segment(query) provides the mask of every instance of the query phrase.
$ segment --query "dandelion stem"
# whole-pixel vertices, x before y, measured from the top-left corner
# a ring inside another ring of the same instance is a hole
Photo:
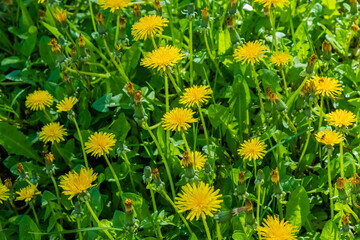
[[[192,231],[187,221],[178,210],[175,204],[168,195],[165,191],[164,189],[162,192],[165,199],[172,205],[176,212],[180,217],[187,228],[190,234],[192,234]]]
[[[45,109],[43,111],[47,119],[51,122],[52,122],[52,119]]]
[[[79,139],[81,146],[83,154],[83,158],[84,158],[86,169],[90,169],[89,168],[87,157],[84,146],[84,141],[83,143],[82,135],[79,128],[78,124],[75,117],[73,117],[73,120],[79,136]]]
[[[309,143],[311,132],[311,121],[312,120],[308,119],[308,128],[307,137],[303,150],[299,159],[298,166],[299,167],[301,167],[301,162],[305,154]]]
[[[260,219],[260,203],[261,199],[260,201],[261,197],[260,199],[261,193],[261,184],[258,184],[257,189],[257,211],[256,215],[257,223],[260,224],[259,217]]]
[[[120,14],[117,14],[117,18],[116,22],[117,20],[116,27],[115,38],[114,42],[114,46],[118,45],[117,44],[119,32],[119,28]]]
[[[333,194],[332,190],[331,175],[331,170],[330,159],[331,157],[329,152],[327,155],[328,160],[327,158],[328,177],[329,193],[330,204],[331,210],[331,219],[334,219],[334,211]]]
[[[181,95],[181,91],[177,84],[176,83],[175,79],[174,78],[170,72],[168,71],[167,70],[167,74],[169,77],[178,95]]]
[[[72,38],[68,30],[65,31],[67,36],[73,45],[77,45],[76,44]]]
[[[123,154],[123,155],[125,162],[129,169],[129,174],[130,180],[133,190],[135,190],[135,186],[133,178],[133,173],[131,168],[131,164],[128,158],[126,153]]]
[[[273,42],[275,49],[276,52],[277,50],[277,46],[276,31],[275,16],[274,12],[272,10],[270,6],[269,11],[272,27]]]
[[[91,16],[92,23],[94,31],[95,32],[97,32],[96,23],[95,25],[95,20],[93,12],[91,0],[88,1],[89,5],[89,8]]]
[[[283,219],[283,207],[281,201],[280,203],[280,199],[277,199],[278,208],[280,216],[280,219]]]
[[[288,88],[286,79],[285,74],[283,67],[279,67],[281,68],[281,71],[283,79],[285,91],[286,96],[287,98],[289,94],[288,93]]]
[[[218,65],[216,63],[214,56],[213,56],[208,43],[207,36],[207,31],[204,31],[204,38],[207,51],[211,60],[216,68],[216,69],[219,73],[221,76],[221,77],[223,76],[220,70]]]
[[[206,216],[205,218],[202,214],[202,219],[205,229],[208,240],[212,240],[209,228],[206,221]]]
[[[343,141],[339,143],[340,147],[339,145],[340,149],[340,163],[341,173],[341,177],[344,177],[344,170],[343,157],[344,159],[343,153],[343,149],[344,143]]]
[[[98,226],[98,227],[102,227],[102,224],[96,215],[88,201],[86,200],[85,202],[92,216],[96,222]],[[114,239],[108,231],[108,230],[105,229],[103,230],[106,235],[107,235],[109,239],[114,240]]]
[[[70,72],[78,74],[87,75],[95,77],[104,78],[109,78],[110,76],[110,74],[109,73],[105,74],[98,73],[88,72],[81,71],[72,69],[68,67],[65,69]]]
[[[189,21],[189,43],[190,57],[189,62],[190,60],[190,86],[194,85],[193,84],[193,42],[192,38],[193,36],[192,27],[193,23],[193,19],[191,18]]]
[[[199,103],[197,104],[198,106],[199,112],[203,127],[204,131],[205,139],[206,139],[207,147],[208,155],[211,156],[210,151],[210,144],[207,130],[203,115],[202,110]]]
[[[123,192],[118,178],[111,164],[109,159],[108,158],[106,154],[104,154],[104,157],[106,161],[113,176],[115,180],[116,184],[118,188],[120,197],[122,196]]]
[[[218,240],[222,240],[222,236],[220,226],[218,222],[216,220],[216,226],[217,234],[217,238]]]
[[[187,152],[188,150],[189,155],[191,151],[190,152],[190,148],[186,139],[186,135],[185,137],[184,131],[181,131],[181,135],[183,139],[185,146]]]
[[[35,209],[32,203],[30,203],[30,206],[33,212],[33,214],[37,225],[40,229],[40,225],[38,217]]]
[[[81,223],[79,218],[76,218],[77,224],[78,231],[79,230],[81,229]],[[79,240],[82,240],[83,239],[81,231],[79,231],[79,235]]]
[[[151,38],[154,48],[155,49],[157,49],[158,48],[156,43],[154,37]]]
[[[321,95],[320,104],[319,115],[320,113],[319,119],[319,123],[318,130],[319,132],[322,124],[323,116],[323,109],[324,101],[324,97],[325,96]],[[321,146],[319,149],[319,159],[323,158],[322,157],[321,150]],[[317,150],[319,145],[319,141],[318,143],[317,141],[315,149]]]
[[[291,120],[288,116],[287,113],[283,112],[283,114],[287,120],[290,125],[290,126],[295,134],[297,134],[297,130],[295,126]]]
[[[148,123],[144,123],[143,127],[147,130],[152,138],[161,157],[165,166],[165,167],[170,184],[172,195],[175,200],[176,193],[175,195],[175,190],[172,178],[171,172],[169,166],[167,162],[167,160],[162,150],[161,149],[160,145],[157,139],[147,124]]]
[[[61,200],[58,187],[55,179],[52,173],[50,176],[54,186],[57,198],[58,205],[61,206]]]
[[[111,60],[119,72],[122,77],[124,78],[126,83],[131,81],[129,79],[127,76],[124,71],[123,67],[122,66],[120,61],[120,65],[118,65],[111,52],[109,48],[105,39],[103,39],[104,43],[104,45],[108,53],[108,56],[109,54]]]
[[[255,78],[255,82],[257,89],[258,95],[260,103],[261,115],[261,119],[263,124],[265,122],[265,118],[264,113],[265,113],[263,101],[261,95],[261,91],[257,76],[256,69],[255,71],[255,67],[256,66],[252,65],[254,80]]]

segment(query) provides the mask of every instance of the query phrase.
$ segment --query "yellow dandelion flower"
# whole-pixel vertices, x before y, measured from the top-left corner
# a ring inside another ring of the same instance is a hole
[[[259,3],[263,4],[264,7],[269,7],[269,8],[273,6],[273,7],[277,8],[276,7],[284,8],[283,7],[288,5],[289,4],[289,0],[255,0],[255,2],[259,2]]]
[[[258,41],[253,41],[255,42],[248,42],[242,45],[243,46],[238,46],[235,50],[233,55],[236,61],[239,62],[241,61],[243,64],[246,63],[251,63],[251,65],[253,65],[258,62],[263,60],[264,57],[266,52],[269,52],[268,48],[262,43]]]
[[[42,141],[46,143],[50,141],[52,143],[56,142],[58,143],[65,140],[64,137],[65,136],[67,135],[66,130],[62,124],[61,126],[59,122],[55,122],[57,123],[50,123],[44,126],[43,127],[39,135],[39,137]]]
[[[71,196],[67,199],[72,199],[75,195],[80,194],[84,194],[90,188],[97,185],[91,183],[97,179],[97,173],[94,173],[93,169],[88,169],[82,168],[79,175],[77,172],[70,172],[62,176],[59,186],[64,190],[62,193]]]
[[[266,150],[267,145],[261,141],[260,142],[260,138],[253,138],[255,139],[246,140],[241,144],[239,149],[238,150],[239,155],[244,156],[242,157],[246,160],[247,158],[249,161],[254,160],[261,159],[265,156],[266,152],[265,148]]]
[[[0,202],[1,204],[9,198],[10,194],[9,189],[4,185],[0,183]]]
[[[179,52],[182,50],[178,48],[173,46],[168,45],[164,47],[162,47],[162,46],[157,49],[154,50],[150,53],[144,58],[142,59],[141,64],[143,66],[153,69],[161,70],[166,71],[167,68],[173,66],[177,63],[182,59],[184,58],[184,54]]]
[[[116,141],[115,139],[115,135],[111,133],[101,132],[95,132],[94,134],[90,136],[88,142],[85,143],[85,147],[86,153],[91,153],[91,156],[99,157],[104,155],[106,153],[107,155],[111,149],[112,151],[111,147],[115,145]]]
[[[270,58],[270,61],[275,65],[279,67],[284,65],[292,60],[292,56],[289,53],[281,51],[277,51],[279,52],[275,52]]]
[[[132,34],[134,38],[134,40],[138,41],[139,39],[144,40],[148,38],[153,38],[156,34],[160,34],[164,31],[164,27],[166,27],[168,22],[168,20],[156,15],[149,15],[141,18],[133,25],[132,30]]]
[[[351,125],[356,122],[356,117],[352,112],[345,110],[339,110],[339,109],[335,111],[327,114],[325,120],[329,122],[329,126],[330,125],[336,126],[340,128],[344,126],[346,127]]]
[[[190,211],[186,218],[192,221],[195,217],[197,221],[200,216],[206,219],[206,214],[213,218],[213,213],[211,212],[217,211],[220,207],[220,203],[224,202],[219,198],[223,195],[219,193],[219,189],[215,191],[213,186],[209,186],[209,185],[202,182],[198,184],[194,183],[190,184],[190,183],[182,187],[182,191],[175,199],[175,203],[179,211],[179,212],[183,212]]]
[[[340,95],[342,90],[343,90],[339,81],[335,79],[327,77],[320,77],[316,76],[313,80],[316,92],[315,93],[316,95],[320,95],[334,98],[336,96]]]
[[[56,8],[56,10],[54,14],[53,14],[55,18],[58,22],[62,24],[66,23],[67,19],[67,10],[60,8]]]
[[[38,0],[38,4],[41,4],[45,2],[45,0]]]
[[[77,103],[77,99],[74,97],[65,97],[64,99],[60,101],[61,102],[57,104],[56,109],[57,107],[57,112],[67,112],[71,110],[73,106]]]
[[[197,119],[194,119],[193,116],[194,112],[192,110],[184,108],[174,108],[165,114],[162,119],[163,124],[161,125],[163,126],[165,130],[169,130],[173,131],[178,130],[176,131],[186,130],[190,127],[190,123],[197,122]]]
[[[207,102],[210,97],[211,99],[211,96],[208,96],[213,92],[208,85],[204,85],[198,86],[194,85],[194,86],[185,89],[185,92],[183,96],[181,96],[180,100],[180,104],[184,104],[187,107],[191,107],[195,105],[201,106],[199,105],[206,102]]]
[[[183,158],[181,162],[181,164],[183,168],[186,167],[193,166],[195,162],[195,168],[197,170],[199,170],[203,168],[207,160],[207,156],[201,152],[195,151],[195,154],[194,153],[194,152],[190,152],[190,155],[188,151],[185,151],[183,154]],[[194,154],[195,156],[195,161],[194,160]]]
[[[16,192],[19,196],[16,198],[16,202],[17,201],[25,200],[25,202],[28,202],[32,200],[35,196],[40,194],[41,193],[37,190],[36,186],[30,185],[26,186],[28,187],[23,188]]]
[[[283,219],[282,218],[281,222],[278,216],[268,216],[264,221],[263,226],[258,226],[257,229],[263,240],[295,240],[297,239],[296,235],[297,231],[295,226],[288,222]]]
[[[102,9],[107,9],[109,8],[111,12],[115,12],[117,10],[122,10],[126,7],[127,7],[130,1],[131,0],[98,0],[98,3]]]
[[[33,111],[41,110],[45,110],[45,107],[49,107],[51,106],[53,102],[53,98],[51,94],[48,91],[44,90],[37,90],[32,93],[31,93],[26,97],[26,101],[25,103],[26,107],[31,109]]]
[[[336,144],[338,144],[344,140],[344,138],[341,133],[336,132],[331,130],[332,129],[327,129],[317,133],[315,136],[317,141],[324,144],[333,146]]]

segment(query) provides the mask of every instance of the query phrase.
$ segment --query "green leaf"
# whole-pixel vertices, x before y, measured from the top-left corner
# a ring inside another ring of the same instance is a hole
[[[46,36],[42,36],[39,42],[39,50],[41,58],[44,62],[48,64],[48,65],[52,70],[55,69],[56,65],[56,59],[54,54],[51,54],[51,47],[47,44],[52,40],[48,37]]]
[[[110,93],[100,98],[93,103],[92,107],[98,111],[101,112],[107,112],[110,110],[107,108],[111,107],[115,107],[120,106],[120,101],[122,97],[122,94],[119,94],[115,96],[112,95],[112,93]]]
[[[29,234],[29,232],[40,232],[39,228],[37,226],[30,216],[26,215],[23,215],[19,225],[19,240],[39,240],[41,239],[41,235],[37,235]]]
[[[31,144],[26,135],[25,135],[14,126],[3,122],[0,122],[0,145],[2,145],[9,154],[13,154],[20,155],[24,156],[30,159],[33,159],[37,161],[41,161],[41,159],[34,150]]]
[[[121,211],[116,210],[113,217],[113,227],[118,228],[123,228],[125,223],[125,213]]]
[[[338,226],[333,221],[329,220],[325,225],[321,234],[320,239],[323,240],[337,240],[338,238]]]
[[[300,229],[302,225],[304,225],[307,219],[307,217],[310,213],[310,204],[308,196],[303,186],[300,186],[294,190],[290,195],[288,203],[286,205],[286,219],[290,221],[293,225],[298,227]]]

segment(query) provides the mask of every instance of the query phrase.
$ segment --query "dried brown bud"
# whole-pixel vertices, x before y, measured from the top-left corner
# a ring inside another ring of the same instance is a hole
[[[227,17],[226,19],[226,23],[229,30],[233,30],[234,29],[233,18],[231,17]]]
[[[182,157],[181,165],[184,167],[191,167],[193,166],[193,162],[191,156],[190,158],[190,153],[187,151],[186,150],[183,154],[183,159]]]
[[[245,175],[246,172],[244,171],[240,171],[238,181],[239,184],[244,184],[246,182]]]
[[[21,174],[22,174],[26,171],[25,170],[22,164],[20,163],[18,163],[17,166],[17,171]]]
[[[343,215],[341,221],[342,225],[347,226],[349,225],[349,219],[350,213],[347,213]]]
[[[49,42],[48,46],[49,44],[52,48],[51,47],[52,52],[56,53],[60,53],[61,51],[61,46],[60,46],[55,38],[54,38]]]
[[[336,181],[335,185],[338,190],[343,190],[345,189],[345,185],[347,180],[345,178],[341,177],[340,176],[337,180],[337,183]]]
[[[129,82],[125,84],[127,91],[127,92],[129,95],[133,97],[135,93],[135,90],[133,86],[133,83]]]
[[[71,50],[71,53],[70,53],[72,57],[76,57],[77,53],[77,50],[75,46],[73,46]]]
[[[139,90],[135,92],[134,98],[134,102],[136,105],[141,103],[142,96],[142,92]]]
[[[157,12],[160,12],[162,9],[162,7],[159,1],[160,0],[155,0],[154,3],[154,7]]]
[[[84,48],[86,44],[84,38],[83,34],[81,32],[79,35],[78,41],[78,45],[80,48]]]
[[[122,16],[119,20],[119,28],[121,29],[125,29],[126,27],[126,19],[123,17]]]
[[[331,52],[332,51],[332,47],[330,43],[329,42],[325,40],[322,44],[322,50],[325,52]]]
[[[50,164],[48,163],[52,163],[56,160],[55,159],[54,155],[50,152],[46,154],[45,157],[45,163]]]
[[[126,199],[124,203],[125,205],[125,212],[129,213],[133,211],[133,201],[130,199]]]
[[[273,93],[271,90],[270,86],[269,85],[266,89],[266,99],[271,102],[274,103],[276,103],[279,99],[277,95],[278,94]]]
[[[159,168],[156,168],[152,169],[152,175],[153,179],[159,179],[160,175],[158,169]]]
[[[249,212],[253,210],[253,206],[251,200],[248,198],[246,198],[245,201],[245,211],[248,212]]]
[[[359,26],[354,23],[351,27],[351,30],[355,33],[357,33],[359,30]]]
[[[64,71],[63,74],[63,80],[66,82],[70,82],[70,78],[67,72]]]
[[[272,170],[270,174],[271,176],[271,181],[276,184],[277,183],[279,182],[279,177],[278,172],[275,168],[274,170]]]
[[[141,15],[141,10],[139,4],[134,4],[133,7],[133,13],[135,17],[140,17]]]
[[[99,11],[96,16],[96,20],[98,24],[104,25],[104,20],[103,16]]]
[[[12,180],[9,178],[7,178],[6,180],[5,178],[4,185],[10,190],[13,184],[12,185]]]

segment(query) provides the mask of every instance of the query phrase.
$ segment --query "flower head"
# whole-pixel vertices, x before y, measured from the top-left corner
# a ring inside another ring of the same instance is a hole
[[[85,147],[86,153],[91,153],[92,156],[99,157],[105,154],[106,153],[107,155],[111,149],[112,151],[111,147],[115,145],[116,141],[115,139],[115,135],[111,133],[101,132],[95,132],[94,134],[90,136],[88,142],[85,143]]]
[[[122,10],[126,7],[127,7],[130,0],[98,0],[98,3],[102,9],[107,9],[109,8],[111,12],[115,12],[117,10]]]
[[[262,237],[262,239],[267,240],[295,240],[297,239],[296,235],[297,231],[295,226],[288,222],[283,219],[282,218],[281,222],[278,216],[268,216],[264,221],[264,222],[263,226],[258,226],[257,229],[259,233]]]
[[[163,124],[161,125],[163,126],[165,130],[171,130],[173,131],[178,130],[176,131],[186,130],[190,127],[190,123],[197,122],[197,119],[194,119],[193,116],[194,112],[192,110],[184,108],[174,108],[165,114],[162,119]]]
[[[160,34],[164,31],[164,27],[166,27],[168,22],[168,20],[161,17],[161,16],[152,15],[148,15],[139,19],[139,21],[134,24],[132,28],[132,34],[135,40],[138,41],[139,39],[144,40],[148,38],[154,38],[155,34]]]
[[[316,90],[315,94],[334,98],[335,96],[340,95],[342,90],[343,90],[339,81],[335,79],[327,77],[320,77],[316,76],[313,80],[314,81],[314,85]]]
[[[185,151],[183,154],[183,158],[181,162],[181,164],[183,168],[186,167],[193,166],[195,162],[195,167],[196,170],[200,170],[203,166],[204,167],[206,160],[207,162],[207,156],[202,153],[197,151],[193,152],[191,152]],[[195,156],[195,161],[194,160],[194,154]]]
[[[279,52],[275,52],[270,58],[270,61],[274,64],[279,67],[284,65],[292,60],[292,56],[289,53],[281,51],[277,51]]]
[[[175,198],[176,202],[175,203],[180,212],[190,211],[186,218],[192,220],[196,217],[196,220],[198,220],[200,216],[206,219],[206,215],[213,217],[213,213],[212,212],[216,211],[220,208],[220,204],[223,200],[218,199],[223,195],[219,194],[219,189],[214,192],[214,187],[201,182],[197,184],[196,183],[188,184],[182,187],[182,192]]]
[[[336,181],[335,185],[338,190],[343,190],[345,189],[346,181],[347,181],[346,179],[342,177],[338,177],[337,181]]]
[[[341,133],[336,132],[331,130],[332,129],[327,129],[317,133],[315,136],[317,141],[324,144],[333,146],[343,141],[344,139]]]
[[[185,89],[185,92],[183,96],[182,95],[179,102],[187,107],[191,107],[195,105],[201,106],[199,105],[202,103],[203,103],[207,102],[209,98],[211,98],[210,94],[212,94],[212,90],[210,89],[208,85],[204,85],[198,86],[194,85],[194,86]]]
[[[44,90],[37,90],[32,93],[31,93],[27,96],[25,104],[28,109],[29,107],[32,111],[43,110],[46,108],[44,107],[49,107],[51,106],[53,102],[53,98],[51,94],[48,91]]]
[[[356,117],[352,112],[345,110],[339,110],[339,109],[335,111],[327,114],[325,120],[329,122],[329,126],[330,125],[336,126],[340,128],[344,126],[346,127],[352,125],[355,121],[356,123]]]
[[[71,199],[76,195],[78,194],[85,193],[90,188],[97,185],[91,183],[97,179],[97,173],[94,173],[93,169],[88,169],[82,168],[79,175],[77,172],[70,172],[64,175],[60,181],[60,182],[59,186],[64,189],[63,194],[71,196],[68,198]]]
[[[48,163],[53,163],[55,161],[55,157],[54,156],[50,151],[49,153],[45,154],[45,162]]]
[[[255,42],[248,42],[242,45],[243,46],[238,46],[235,50],[233,55],[236,61],[239,62],[241,61],[243,64],[246,63],[251,63],[251,65],[253,65],[258,62],[263,60],[264,57],[266,52],[269,52],[267,47],[262,43],[258,41],[253,41]]]
[[[28,185],[27,187],[23,188],[16,192],[19,196],[15,199],[18,201],[25,200],[25,202],[28,202],[32,200],[35,196],[40,194],[40,193],[36,188],[36,186],[32,185]]]
[[[248,159],[249,161],[254,160],[261,159],[265,156],[266,152],[265,148],[266,150],[267,145],[261,141],[260,142],[260,138],[253,138],[255,139],[245,140],[241,145],[239,149],[238,150],[239,155],[243,156],[244,159]]]
[[[164,47],[162,47],[162,46],[157,49],[154,50],[150,53],[144,58],[142,59],[141,64],[142,65],[149,68],[154,69],[166,71],[167,67],[169,67],[173,66],[177,63],[182,59],[184,58],[184,54],[179,52],[182,51],[178,48],[173,46],[168,45]]]
[[[1,204],[8,199],[10,195],[9,190],[6,186],[0,183],[0,202]]]
[[[53,38],[49,43],[48,45],[52,47],[52,49],[51,47],[52,52],[56,53],[60,53],[61,51],[61,46],[60,46],[55,38]]]
[[[289,0],[255,0],[255,2],[259,2],[259,3],[263,4],[264,7],[276,7],[274,8],[278,7],[283,8],[283,7],[288,5],[289,4]]]
[[[60,8],[56,8],[56,10],[54,14],[55,19],[60,23],[62,24],[66,23],[67,19],[67,10]]]
[[[57,112],[67,112],[71,110],[73,106],[77,103],[77,99],[74,97],[65,97],[64,99],[60,101],[61,102],[57,104],[56,109],[57,107]]]
[[[64,141],[64,136],[66,136],[67,135],[66,130],[62,124],[61,126],[59,122],[55,122],[57,123],[50,123],[44,126],[43,127],[39,135],[39,138],[46,143],[50,141],[53,143],[55,142],[59,143],[60,141]]]

